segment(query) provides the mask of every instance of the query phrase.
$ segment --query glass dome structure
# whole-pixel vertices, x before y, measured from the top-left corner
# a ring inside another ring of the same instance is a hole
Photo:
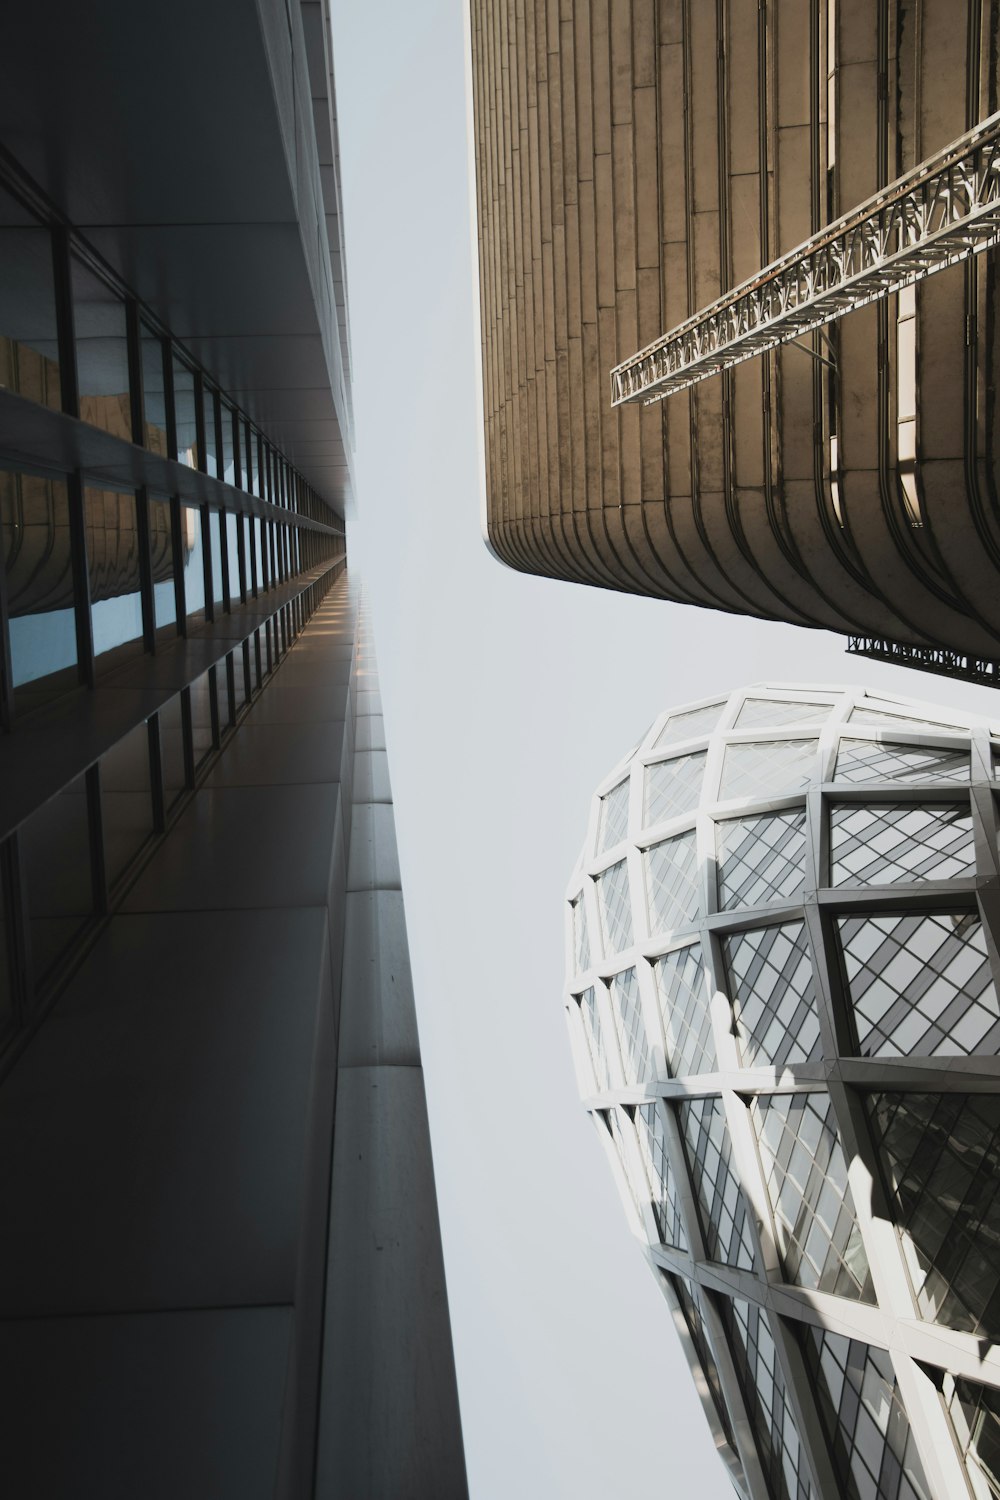
[[[664,713],[594,794],[586,843],[567,891],[567,1013],[581,1093],[606,1150],[631,1223],[670,1306],[722,1459],[746,1500],[943,1500],[1000,1497],[1000,871],[997,764],[1000,727],[947,710],[843,688],[756,686]]]

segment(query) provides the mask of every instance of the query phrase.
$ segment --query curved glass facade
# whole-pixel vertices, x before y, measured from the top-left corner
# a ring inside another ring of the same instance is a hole
[[[1000,1218],[1000,822],[995,762],[1000,733],[983,720],[841,688],[757,686],[664,714],[594,795],[587,841],[567,892],[567,1011],[582,1096],[607,1150],[634,1231],[673,1311],[721,1456],[746,1500],[846,1496],[859,1500],[929,1500],[1000,1497]]]

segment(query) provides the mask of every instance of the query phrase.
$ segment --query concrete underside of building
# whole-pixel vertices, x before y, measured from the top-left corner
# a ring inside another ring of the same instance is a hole
[[[521,570],[725,610],[996,658],[1000,653],[1000,509],[997,504],[995,253],[989,251],[848,315],[826,332],[765,354],[653,406],[611,409],[610,369],[950,142],[997,108],[996,0],[956,8],[952,0],[660,0],[587,0],[570,8],[509,0],[471,0],[489,543],[501,560]]]

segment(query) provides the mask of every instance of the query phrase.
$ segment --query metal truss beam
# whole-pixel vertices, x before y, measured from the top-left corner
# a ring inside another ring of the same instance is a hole
[[[893,664],[905,666],[968,682],[1000,688],[1000,663],[943,648],[907,645],[880,638],[852,635],[848,637],[847,653]]]
[[[655,402],[801,335],[989,247],[1000,241],[1000,117],[998,113],[766,268],[612,370],[612,405]]]

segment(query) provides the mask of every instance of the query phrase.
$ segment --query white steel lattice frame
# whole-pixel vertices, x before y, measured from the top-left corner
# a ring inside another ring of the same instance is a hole
[[[633,1229],[671,1307],[720,1453],[745,1500],[772,1500],[722,1321],[709,1293],[758,1304],[769,1319],[788,1399],[811,1474],[811,1494],[831,1500],[843,1494],[793,1324],[798,1321],[888,1352],[931,1497],[982,1497],[963,1462],[931,1371],[940,1371],[1000,1390],[1000,1348],[970,1334],[921,1319],[886,1195],[864,1096],[888,1090],[942,1094],[1000,1094],[1000,1056],[854,1056],[852,1009],[834,934],[838,915],[946,911],[978,915],[994,982],[1000,980],[1000,825],[993,758],[1000,753],[1000,726],[926,705],[843,687],[755,686],[720,700],[718,725],[709,733],[656,745],[670,720],[704,705],[692,703],[660,716],[634,751],[603,781],[593,799],[587,840],[567,891],[568,902],[582,901],[591,940],[589,970],[577,972],[569,907],[566,925],[566,1009],[581,1091],[607,1151]],[[876,1298],[871,1304],[792,1284],[786,1278],[750,1106],[761,1095],[826,1092],[848,1167],[848,1180]],[[748,1068],[741,1063],[721,944],[729,933],[794,922],[805,924],[823,1052],[817,1061]],[[976,868],[967,878],[832,886],[829,809],[850,804],[967,805],[972,821]],[[723,1103],[734,1169],[747,1204],[755,1265],[748,1271],[709,1260],[681,1135],[678,1105],[711,1095]],[[806,817],[802,889],[758,907],[721,910],[716,862],[718,822],[794,809]],[[658,957],[699,943],[707,980],[718,1072],[671,1078],[653,966]],[[873,780],[862,784],[835,781],[840,737],[928,749],[969,750],[969,782]],[[650,845],[693,829],[697,841],[701,915],[674,933],[651,932],[642,854]],[[645,1172],[634,1130],[619,1128],[629,1180],[603,1117],[616,1110],[625,1128],[629,1109],[652,1100],[658,1109],[688,1252],[662,1244],[651,1204],[635,1194]],[[808,785],[755,799],[719,801],[724,756],[729,746],[812,739],[817,751]],[[697,806],[654,827],[643,827],[645,771],[650,764],[706,751],[704,780]],[[650,1056],[649,1078],[629,1087],[616,1038],[610,983],[616,973],[635,967]],[[623,859],[627,865],[633,916],[633,944],[621,953],[604,952],[597,902],[597,876]],[[663,1271],[683,1278],[699,1295],[735,1440],[727,1439],[673,1289]],[[611,1076],[609,1087],[599,1093],[577,1000],[593,987]],[[599,848],[601,797],[629,778],[627,836],[615,847]],[[774,701],[774,727],[733,728],[746,699]],[[823,723],[782,725],[782,703],[827,705]],[[854,710],[901,716],[907,723],[849,721]]]
[[[993,115],[947,147],[612,370],[612,405],[655,402],[827,323],[985,249],[1000,240],[1000,114]]]

